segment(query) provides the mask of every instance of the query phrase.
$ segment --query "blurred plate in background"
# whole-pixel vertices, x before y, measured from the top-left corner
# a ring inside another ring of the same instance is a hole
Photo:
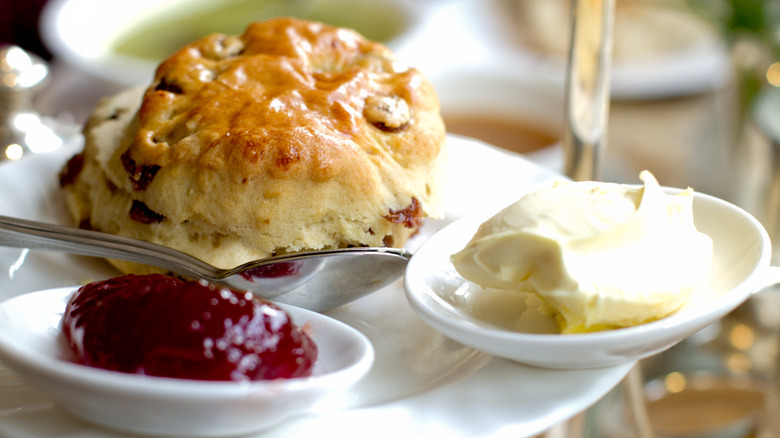
[[[41,17],[40,30],[43,41],[57,58],[109,82],[124,86],[151,83],[157,64],[184,45],[211,33],[241,34],[249,22],[262,20],[278,16],[294,16],[354,29],[370,39],[386,43],[392,47],[413,30],[419,22],[419,7],[405,0],[230,0],[215,2],[203,0],[138,0],[121,2],[96,0],[54,0],[46,5]]]

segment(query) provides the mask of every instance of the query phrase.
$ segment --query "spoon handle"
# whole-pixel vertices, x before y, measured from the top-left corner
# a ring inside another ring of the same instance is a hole
[[[0,216],[0,246],[47,250],[103,258],[112,258],[151,265],[196,278],[214,279],[216,269],[198,259],[176,250],[159,245],[112,234],[4,216]]]

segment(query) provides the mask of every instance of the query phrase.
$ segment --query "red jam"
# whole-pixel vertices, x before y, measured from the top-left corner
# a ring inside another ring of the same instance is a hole
[[[306,332],[292,323],[287,313],[270,303],[255,298],[251,293],[239,292],[195,281],[187,282],[168,276],[155,274],[142,276],[127,275],[82,286],[71,298],[63,315],[62,326],[65,337],[82,364],[122,372],[184,379],[246,381],[310,376],[317,356],[317,346]]]
[[[288,262],[278,262],[271,264],[258,266],[243,272],[240,275],[244,278],[250,281],[257,278],[278,278],[290,276],[297,274],[300,269],[300,263],[293,261]]]

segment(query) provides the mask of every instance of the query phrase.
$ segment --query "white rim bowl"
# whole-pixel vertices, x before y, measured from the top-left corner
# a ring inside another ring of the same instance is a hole
[[[346,401],[339,399],[339,393],[358,381],[370,370],[374,359],[374,350],[368,339],[352,327],[320,314],[291,306],[278,305],[289,313],[296,325],[309,324],[319,355],[311,377],[250,382],[216,382],[143,376],[110,371],[85,366],[66,360],[72,356],[60,330],[60,320],[69,296],[75,291],[75,286],[25,294],[0,303],[0,360],[11,369],[49,395],[66,410],[79,417],[110,428],[145,434],[189,436],[219,436],[232,435],[269,428],[293,415],[325,412],[345,406]]]
[[[682,309],[663,319],[633,327],[601,332],[571,335],[522,333],[503,329],[475,315],[460,297],[480,291],[480,287],[461,278],[450,262],[448,257],[464,247],[480,224],[479,220],[467,218],[446,227],[421,246],[408,265],[405,280],[406,294],[412,306],[427,323],[456,340],[492,354],[535,366],[564,369],[604,367],[638,360],[666,350],[683,339],[721,318],[744,302],[753,292],[764,286],[764,274],[770,263],[771,245],[768,235],[760,223],[745,211],[725,201],[696,192],[694,202],[694,216],[698,229],[712,237],[714,244],[714,255],[708,281]]]

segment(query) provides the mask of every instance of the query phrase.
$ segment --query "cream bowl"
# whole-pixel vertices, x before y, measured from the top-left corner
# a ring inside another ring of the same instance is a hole
[[[419,248],[408,265],[405,278],[406,295],[413,309],[430,325],[453,339],[495,355],[531,365],[548,368],[565,369],[604,367],[638,360],[664,351],[690,335],[713,323],[743,303],[751,294],[774,281],[779,268],[770,266],[771,246],[767,232],[757,220],[739,207],[706,194],[696,193],[693,206],[697,228],[711,237],[714,243],[714,255],[708,279],[685,306],[670,316],[653,322],[632,327],[593,333],[564,335],[552,333],[535,333],[527,328],[519,329],[477,310],[480,297],[488,291],[462,278],[450,262],[450,256],[463,248],[473,235],[484,218],[465,218],[442,229]],[[505,303],[493,303],[494,309],[515,305],[511,292],[504,292]],[[666,189],[675,193],[679,189]]]
[[[227,436],[267,429],[292,416],[327,412],[345,406],[346,401],[340,398],[341,393],[362,378],[371,368],[374,358],[374,348],[365,336],[350,326],[320,314],[291,306],[279,305],[289,313],[296,324],[309,324],[319,355],[311,377],[249,382],[226,382],[202,381],[134,375],[88,367],[68,360],[70,353],[60,329],[60,321],[69,297],[78,288],[66,287],[24,294],[0,303],[0,359],[6,366],[49,395],[65,410],[87,421],[114,429],[154,436]]]

